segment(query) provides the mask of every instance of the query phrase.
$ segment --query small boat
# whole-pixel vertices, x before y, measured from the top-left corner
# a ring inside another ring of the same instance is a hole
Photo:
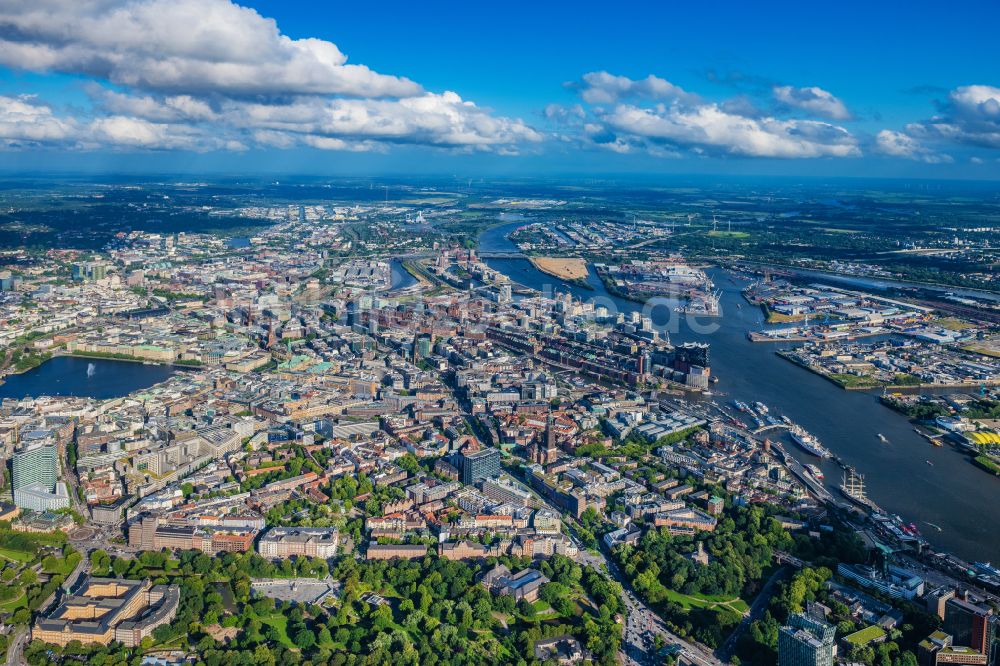
[[[932,466],[935,464],[928,460],[925,460],[926,464],[930,466]]]
[[[877,435],[879,439],[882,443],[888,443],[888,439],[881,433],[877,433],[879,434]]]

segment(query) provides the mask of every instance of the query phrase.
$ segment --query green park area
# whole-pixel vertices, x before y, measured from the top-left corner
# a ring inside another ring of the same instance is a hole
[[[731,597],[724,595],[686,594],[667,589],[666,594],[667,599],[681,606],[686,610],[694,608],[719,610],[728,609],[740,614],[746,614],[749,610],[749,606],[746,601],[738,597]]]
[[[262,624],[274,628],[280,643],[285,647],[290,648],[296,648],[295,644],[292,642],[287,633],[288,618],[278,610],[274,612],[261,615],[252,611],[249,614],[259,620]]]
[[[29,562],[35,557],[32,553],[20,550],[4,547],[0,547],[0,557],[9,560],[24,563]]]

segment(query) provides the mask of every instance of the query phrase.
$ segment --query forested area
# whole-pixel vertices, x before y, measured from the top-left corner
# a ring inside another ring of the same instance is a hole
[[[298,664],[311,665],[532,663],[534,643],[540,638],[567,635],[577,638],[601,664],[614,664],[621,640],[621,626],[615,618],[623,609],[620,586],[593,569],[558,555],[540,562],[519,558],[501,559],[512,571],[535,565],[551,581],[543,586],[538,603],[516,602],[512,596],[491,594],[477,579],[497,561],[461,562],[429,557],[419,561],[360,561],[350,557],[341,558],[329,572],[343,584],[337,601],[329,605],[299,604],[252,595],[250,578],[277,576],[327,576],[327,562],[313,558],[297,558],[276,564],[253,554],[225,554],[214,558],[194,551],[184,551],[175,558],[163,552],[143,552],[134,560],[118,558],[97,550],[90,559],[95,574],[132,578],[152,577],[154,583],[171,583],[181,586],[181,601],[176,620],[155,630],[153,639],[145,639],[143,647],[195,649],[206,666]],[[133,664],[139,651],[128,650],[116,644],[106,647],[73,643],[60,650],[34,641],[25,651],[30,664],[55,664],[61,656],[74,656],[96,666]],[[224,641],[217,638],[225,629],[233,629]]]

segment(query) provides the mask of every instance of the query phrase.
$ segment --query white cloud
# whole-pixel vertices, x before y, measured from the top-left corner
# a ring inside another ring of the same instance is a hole
[[[971,85],[957,88],[950,95],[950,99],[963,116],[980,119],[992,123],[1000,122],[1000,88],[986,85]]]
[[[498,145],[541,140],[541,135],[521,121],[493,116],[451,91],[439,95],[431,93],[394,101],[345,99],[326,100],[302,99],[290,105],[228,104],[223,109],[231,124],[240,127],[299,135],[360,141],[370,140],[392,143],[413,143],[445,147],[487,148]],[[309,145],[332,146],[336,143],[309,140]]]
[[[156,97],[148,95],[136,96],[109,90],[96,86],[91,86],[90,90],[96,101],[108,112],[134,116],[148,120],[161,122],[178,121],[205,121],[217,119],[218,115],[206,101],[187,95]]]
[[[586,112],[580,104],[576,104],[571,106],[565,106],[553,103],[547,105],[543,110],[543,114],[546,119],[562,124],[577,124],[586,117]]]
[[[27,96],[14,97],[0,96],[0,147],[13,148],[74,141],[78,131],[77,123],[71,119],[62,119],[55,116],[51,108]]]
[[[827,123],[805,120],[784,120],[773,118],[751,118],[725,112],[715,104],[704,104],[686,109],[678,105],[654,108],[641,108],[629,105],[619,105],[613,111],[599,116],[611,130],[643,139],[666,142],[675,145],[708,149],[729,154],[756,157],[797,158],[822,157],[851,157],[861,155],[856,140],[844,129]]]
[[[156,123],[137,118],[125,116],[111,116],[93,121],[88,127],[87,138],[100,146],[110,146],[118,148],[131,148],[155,150],[187,150],[201,152],[212,150],[244,150],[248,147],[242,142],[234,138],[208,132],[203,129],[183,124]]]
[[[852,115],[843,102],[828,91],[815,86],[809,87],[797,88],[790,86],[775,86],[772,91],[776,99],[783,104],[809,113],[813,115],[836,120],[850,120]]]
[[[984,148],[990,150],[1000,149],[1000,88],[988,85],[968,85],[956,88],[949,93],[946,100],[938,102],[939,113],[927,120],[908,124],[903,131],[883,130],[876,136],[876,149],[882,154],[932,163],[951,163],[955,159],[941,151],[949,148]],[[966,153],[963,157],[975,164],[984,163],[983,157]]]
[[[693,96],[666,80],[652,75],[640,80],[633,80],[626,77],[613,75],[605,71],[586,73],[582,78],[582,83],[573,84],[578,89],[583,100],[589,104],[612,104],[621,99],[637,97],[654,100],[679,99],[693,99]]]
[[[876,136],[876,150],[884,155],[922,161],[928,163],[948,163],[953,161],[951,157],[947,155],[935,153],[918,140],[906,133],[890,130],[881,130]]]
[[[761,111],[748,99],[742,96],[718,102],[711,102],[655,76],[634,80],[601,71],[584,75],[581,82],[574,85],[586,106],[583,110],[585,117],[575,122],[580,127],[579,138],[585,143],[617,152],[643,151],[655,156],[676,157],[686,154],[781,158],[852,157],[862,155],[857,139],[843,127],[818,120],[775,117]],[[546,117],[561,119],[566,113],[550,107],[546,111]]]
[[[431,93],[406,78],[379,74],[362,65],[352,65],[334,43],[316,39],[292,39],[282,34],[274,21],[226,0],[42,0],[27,3],[0,0],[0,64],[37,72],[58,72],[95,78],[87,87],[94,106],[89,118],[59,118],[47,107],[7,98],[0,112],[12,117],[0,130],[8,146],[23,145],[23,141],[83,148],[110,147],[140,149],[241,150],[254,145],[273,147],[308,146],[325,150],[380,150],[388,144],[417,144],[452,149],[516,152],[518,143],[541,141],[541,135],[521,120],[498,116],[451,92]],[[31,114],[43,119],[33,124]]]
[[[941,114],[923,122],[910,124],[906,132],[929,141],[941,141],[1000,150],[1000,88],[987,85],[970,85],[957,88],[950,93],[947,101],[943,106]]]
[[[134,0],[128,3],[105,0],[39,0],[0,3],[0,63],[31,71],[53,71],[97,77],[117,84],[162,92],[217,93],[232,95],[342,94],[369,97],[420,94],[421,87],[408,79],[378,74],[363,65],[347,65],[347,58],[333,43],[317,39],[292,39],[282,34],[274,21],[226,0]]]
[[[0,144],[6,148],[53,147],[75,149],[89,149],[101,147],[155,149],[180,149],[202,151],[219,149],[242,150],[246,147],[239,141],[224,134],[208,133],[203,128],[182,124],[150,122],[141,118],[119,115],[113,115],[87,120],[71,116],[58,116],[50,107],[25,96],[15,98],[0,96]]]

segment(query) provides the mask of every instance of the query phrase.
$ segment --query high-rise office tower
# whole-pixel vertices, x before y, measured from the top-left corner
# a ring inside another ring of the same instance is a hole
[[[778,640],[778,666],[832,666],[834,662],[835,642],[835,627],[826,623],[803,614],[794,614],[789,617],[788,624],[780,629]]]
[[[14,452],[12,459],[12,490],[17,490],[31,484],[40,483],[50,490],[55,486],[58,476],[57,450],[55,444],[38,443],[23,448]]]
[[[945,611],[942,630],[953,637],[953,645],[969,647],[982,654],[990,655],[992,649],[995,627],[992,609],[978,606],[960,598],[956,597],[948,600],[945,605]]]

